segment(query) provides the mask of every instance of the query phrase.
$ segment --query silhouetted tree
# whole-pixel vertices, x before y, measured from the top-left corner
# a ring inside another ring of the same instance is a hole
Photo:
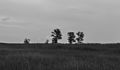
[[[71,45],[74,41],[75,43],[75,36],[74,32],[68,32],[68,41]]]
[[[52,43],[58,43],[58,40],[61,39],[62,39],[62,34],[60,30],[61,29],[54,29],[54,31],[50,33],[52,33],[51,37],[52,35],[53,39],[52,37]]]
[[[84,37],[84,33],[79,31],[79,32],[76,33],[78,37],[77,39],[76,37],[76,39],[78,43],[83,43],[81,42],[85,39],[83,39]]]
[[[48,38],[45,43],[48,44],[49,42]]]
[[[24,43],[25,44],[29,44],[30,40],[30,39],[25,38]]]

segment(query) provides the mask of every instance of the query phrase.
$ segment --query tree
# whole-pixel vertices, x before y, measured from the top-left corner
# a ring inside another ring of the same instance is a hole
[[[71,45],[74,41],[75,43],[75,37],[74,32],[68,32],[68,41]]]
[[[76,33],[78,37],[77,39],[76,37],[76,39],[78,43],[83,43],[81,42],[85,39],[83,39],[84,37],[84,33],[79,31],[79,32]]]
[[[25,44],[29,44],[30,40],[30,39],[25,38],[24,43]]]
[[[54,29],[54,31],[50,33],[52,33],[51,37],[52,35],[53,39],[52,37],[52,43],[58,43],[58,40],[61,39],[62,39],[62,34],[60,30],[61,29]]]
[[[48,38],[45,43],[48,44],[49,42]]]

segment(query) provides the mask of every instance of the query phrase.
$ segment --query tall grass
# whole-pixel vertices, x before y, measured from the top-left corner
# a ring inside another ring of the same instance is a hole
[[[113,47],[114,45],[111,46],[110,44],[109,46],[103,45],[105,46],[101,45],[91,46],[92,45],[85,46],[84,44],[82,45],[60,45],[62,44],[56,45],[36,45],[20,45],[16,44],[18,45],[10,45],[3,47],[0,46],[0,70],[119,70],[120,68],[120,57],[119,52],[115,52],[115,51],[119,51],[119,47]],[[61,49],[65,48],[64,49],[64,50]],[[41,48],[42,47],[44,48]]]

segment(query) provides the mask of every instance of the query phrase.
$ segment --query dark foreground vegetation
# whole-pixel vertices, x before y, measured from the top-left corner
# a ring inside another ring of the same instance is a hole
[[[120,44],[7,44],[1,43],[0,46],[0,70],[120,70]]]

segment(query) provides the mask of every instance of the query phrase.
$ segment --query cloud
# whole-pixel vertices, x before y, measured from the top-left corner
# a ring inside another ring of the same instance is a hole
[[[8,17],[4,17],[6,18],[2,18],[1,21],[7,21],[11,18]]]
[[[48,0],[8,0],[11,2],[24,5],[40,5],[49,4],[51,2]]]
[[[18,20],[12,17],[5,16],[1,16],[0,18],[0,22],[18,22]]]
[[[22,23],[16,19],[12,17],[5,16],[1,16],[0,19],[0,26],[5,27],[11,27],[24,28],[18,23]]]
[[[0,22],[5,22],[10,20],[10,18],[8,17],[0,17]]]
[[[13,28],[17,28],[27,30],[34,30],[32,31],[36,30],[39,30],[38,26],[36,26],[33,24],[29,22],[27,22],[19,18],[12,17],[6,16],[1,16],[0,19],[0,27],[5,27],[15,29]]]

